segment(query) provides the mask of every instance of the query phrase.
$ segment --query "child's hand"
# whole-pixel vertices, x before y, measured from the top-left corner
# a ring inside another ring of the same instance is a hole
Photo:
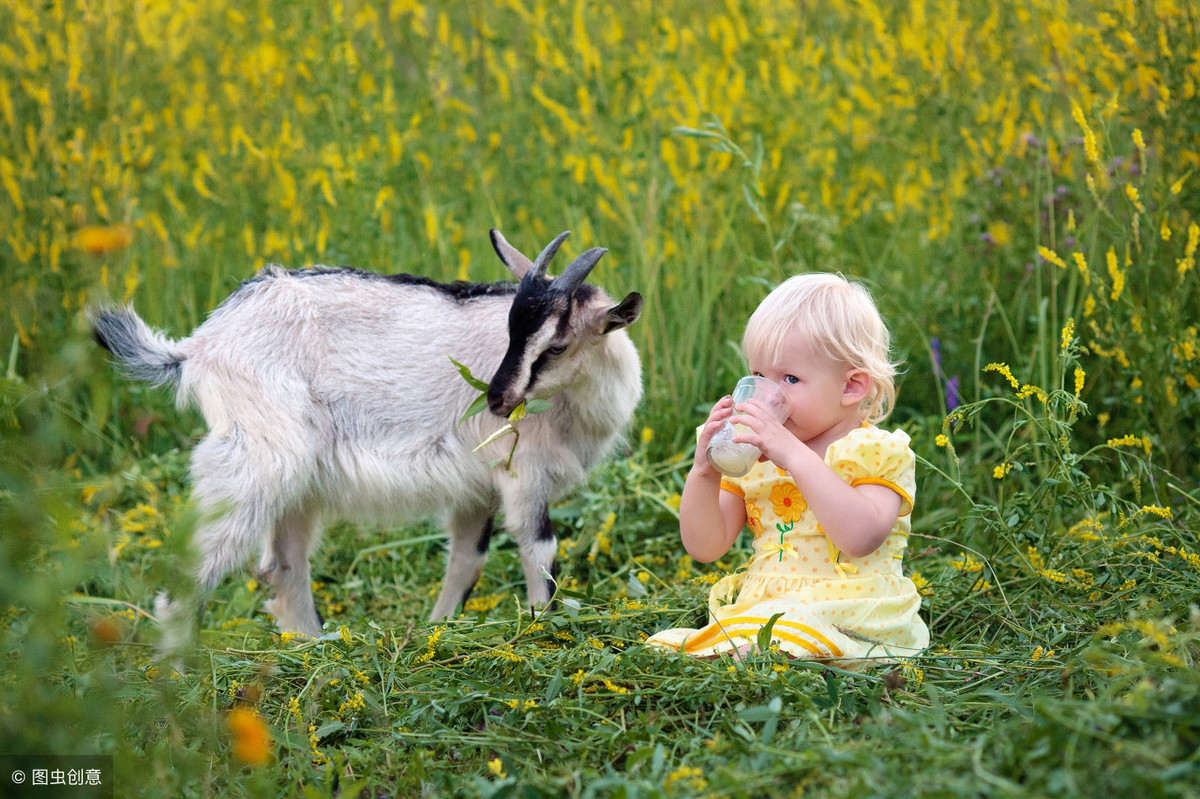
[[[787,463],[789,449],[799,444],[798,439],[788,431],[772,410],[757,400],[753,399],[735,406],[733,416],[733,422],[744,427],[734,437],[734,442],[752,444],[763,453],[762,459],[770,460],[777,465]]]
[[[731,396],[726,396],[717,402],[713,407],[706,421],[700,429],[692,471],[698,477],[721,477],[720,472],[713,468],[707,459],[706,452],[711,439],[733,413],[733,402]]]

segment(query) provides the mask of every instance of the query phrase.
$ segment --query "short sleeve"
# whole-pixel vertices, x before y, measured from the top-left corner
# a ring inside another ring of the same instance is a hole
[[[909,446],[910,437],[902,431],[887,431],[872,427],[863,427],[854,430],[829,446],[825,462],[844,480],[852,486],[871,484],[888,487],[901,496],[900,517],[911,513],[915,494],[915,455]]]

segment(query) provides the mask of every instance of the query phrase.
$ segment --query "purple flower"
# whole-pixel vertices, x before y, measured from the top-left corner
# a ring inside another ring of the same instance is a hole
[[[958,375],[953,375],[944,381],[944,394],[947,411],[952,411],[961,404],[961,399],[959,391],[959,379]]]
[[[955,375],[948,378],[943,377],[942,356],[939,337],[931,337],[930,346],[932,361],[932,371],[943,387],[947,411],[952,411],[962,403],[959,392],[959,377]]]

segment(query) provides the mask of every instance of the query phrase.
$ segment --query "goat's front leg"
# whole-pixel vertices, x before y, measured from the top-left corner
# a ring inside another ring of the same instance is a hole
[[[552,527],[548,510],[548,497],[540,492],[529,492],[527,486],[512,485],[502,488],[503,504],[506,528],[517,543],[527,584],[528,605],[534,607],[548,603],[555,591],[557,540]]]

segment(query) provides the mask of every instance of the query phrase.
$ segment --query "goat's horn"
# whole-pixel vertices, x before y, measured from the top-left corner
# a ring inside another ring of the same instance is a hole
[[[581,285],[603,255],[608,251],[604,248],[597,247],[590,249],[577,257],[553,283],[554,288],[562,290],[569,294],[574,294],[575,290]]]
[[[526,256],[511,245],[497,229],[492,229],[490,233],[491,241],[494,249],[500,259],[519,280],[532,268],[532,263]]]
[[[570,235],[570,231],[564,231],[545,247],[535,260],[528,274],[536,277],[540,277],[545,274],[548,265],[555,255],[561,246],[564,240]]]

